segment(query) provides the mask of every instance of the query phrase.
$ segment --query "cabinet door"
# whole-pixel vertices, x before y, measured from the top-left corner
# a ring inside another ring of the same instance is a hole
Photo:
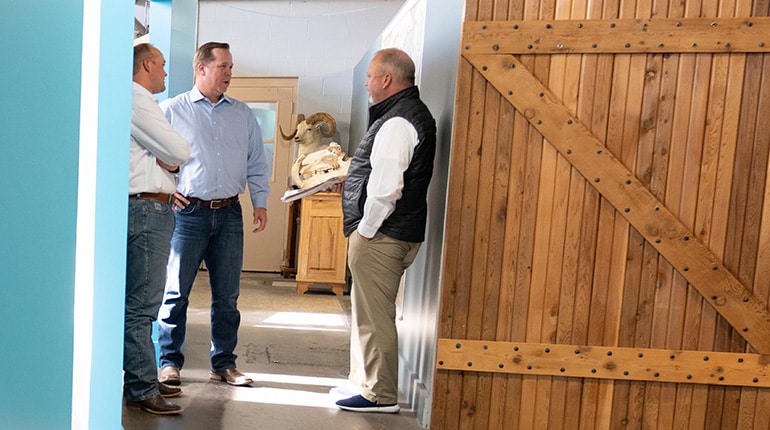
[[[345,277],[347,241],[343,234],[343,223],[341,207],[341,198],[339,194],[325,193],[320,193],[303,199],[301,208],[300,225],[300,237],[297,274],[297,282],[340,284],[345,284]]]

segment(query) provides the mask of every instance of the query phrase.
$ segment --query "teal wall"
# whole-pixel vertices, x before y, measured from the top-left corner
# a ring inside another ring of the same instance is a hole
[[[5,2],[0,17],[0,38],[5,41],[5,62],[0,75],[6,86],[6,100],[0,107],[0,141],[4,150],[0,162],[0,181],[3,191],[0,206],[0,328],[2,381],[0,385],[0,428],[49,429],[70,428],[73,411],[90,403],[87,420],[90,428],[120,429],[122,339],[128,142],[130,113],[131,39],[133,28],[133,5],[128,2],[110,2],[109,7],[102,7],[100,49],[102,55],[98,81],[89,82],[89,90],[99,90],[97,127],[98,145],[95,165],[84,166],[96,172],[97,186],[93,194],[96,240],[84,246],[94,247],[93,270],[85,276],[93,281],[93,336],[89,341],[93,347],[90,369],[90,397],[72,401],[74,323],[78,182],[80,139],[81,68],[85,0],[51,0],[27,2]]]
[[[89,429],[121,429],[122,399],[122,359],[125,292],[125,263],[128,183],[128,155],[130,129],[133,44],[133,3],[103,1],[101,10],[99,99],[98,144],[96,175],[96,218],[94,252],[93,329]]]
[[[37,33],[31,40],[29,19],[36,15],[28,3],[12,2],[4,5],[0,21],[0,33],[6,42],[6,65],[0,73],[3,82],[7,82],[8,98],[0,107],[0,140],[3,144],[3,155],[0,159],[0,178],[4,195],[0,204],[0,263],[3,269],[0,284],[0,341],[5,353],[0,355],[0,367],[5,370],[0,391],[0,421],[9,428],[44,428],[48,423],[70,422],[72,347],[72,321],[74,253],[77,183],[78,135],[80,76],[80,51],[80,37],[62,38],[61,34],[80,34],[82,9],[76,4],[50,5],[52,13],[39,19],[58,40]],[[44,414],[40,413],[40,404],[53,406]],[[9,42],[26,39],[24,43]]]
[[[193,84],[193,76],[192,59],[197,46],[196,42],[198,15],[198,0],[152,0],[150,6],[150,41],[163,52],[167,60],[167,89],[164,93],[156,95],[157,100],[162,100],[190,90]]]

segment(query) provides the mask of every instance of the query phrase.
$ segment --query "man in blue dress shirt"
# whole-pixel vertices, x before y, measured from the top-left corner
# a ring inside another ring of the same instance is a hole
[[[252,379],[237,370],[235,350],[240,319],[237,304],[243,257],[243,228],[242,211],[238,197],[248,184],[253,210],[254,233],[263,231],[267,222],[266,204],[269,192],[268,180],[271,168],[264,149],[261,132],[253,113],[247,105],[224,94],[229,87],[233,65],[228,43],[209,42],[197,49],[193,62],[196,83],[190,91],[163,102],[161,106],[171,124],[190,144],[192,152],[188,161],[181,167],[176,195],[176,224],[172,240],[163,302],[159,315],[159,331],[161,382],[171,385],[180,385],[180,371],[183,367],[186,318],[190,292],[201,262],[205,261],[209,273],[212,296],[211,309],[211,379],[238,386],[252,384]]]

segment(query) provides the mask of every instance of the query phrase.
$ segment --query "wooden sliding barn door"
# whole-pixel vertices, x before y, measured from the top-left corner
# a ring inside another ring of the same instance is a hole
[[[768,0],[599,1],[587,0],[467,0],[458,82],[448,202],[439,333],[431,425],[435,429],[770,429],[770,292],[770,21]]]

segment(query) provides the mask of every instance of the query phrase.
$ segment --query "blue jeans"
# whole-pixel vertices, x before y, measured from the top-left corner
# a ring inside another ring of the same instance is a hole
[[[158,394],[155,348],[152,341],[152,323],[156,320],[161,302],[166,276],[166,264],[169,254],[169,246],[174,228],[174,214],[169,204],[149,200],[129,199],[129,206],[125,300],[124,345],[124,396],[130,401],[140,401],[148,399]]]
[[[211,347],[210,352],[211,370],[218,371],[236,367],[234,350],[237,344],[237,335],[240,322],[240,313],[237,308],[237,304],[243,257],[243,227],[242,210],[239,203],[219,209],[209,209],[196,203],[175,211],[176,225],[171,242],[171,252],[168,260],[166,285],[158,322],[161,367],[174,366],[181,369],[184,364],[184,347],[189,296],[201,262],[205,261],[210,278],[211,296]]]

